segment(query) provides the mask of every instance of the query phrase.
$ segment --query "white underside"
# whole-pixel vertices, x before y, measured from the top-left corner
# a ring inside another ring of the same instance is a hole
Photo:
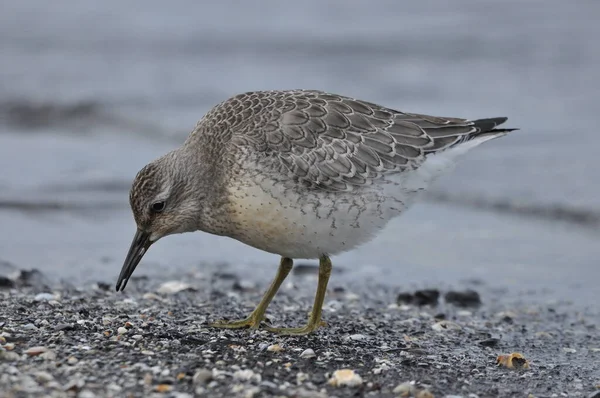
[[[318,258],[323,255],[332,255],[347,251],[367,242],[376,236],[392,218],[397,217],[416,200],[421,192],[428,188],[437,177],[451,170],[460,156],[476,146],[498,136],[482,136],[440,153],[428,156],[427,160],[416,170],[411,172],[392,174],[363,189],[346,193],[333,193],[317,197],[315,193],[308,197],[287,190],[284,195],[284,190],[280,184],[271,184],[265,180],[259,184],[234,187],[230,190],[233,206],[233,219],[239,227],[233,237],[249,245],[265,251],[291,258]]]

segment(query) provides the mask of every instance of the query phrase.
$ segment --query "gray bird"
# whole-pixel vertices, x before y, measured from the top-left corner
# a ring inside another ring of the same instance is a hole
[[[391,219],[403,213],[438,176],[451,168],[459,156],[486,141],[502,136],[515,129],[496,129],[507,119],[503,117],[474,120],[439,117],[402,112],[364,101],[315,90],[249,92],[235,96],[213,107],[197,124],[182,146],[151,162],[140,170],[134,180],[129,197],[137,230],[115,287],[121,292],[148,248],[159,239],[172,234],[199,231],[230,237],[253,247],[281,256],[278,272],[258,306],[246,319],[218,322],[212,326],[228,328],[259,328],[268,306],[292,267],[294,259],[319,259],[318,287],[308,324],[299,328],[264,328],[281,334],[300,335],[311,333],[321,325],[321,311],[332,266],[330,256],[352,249],[374,238]]]

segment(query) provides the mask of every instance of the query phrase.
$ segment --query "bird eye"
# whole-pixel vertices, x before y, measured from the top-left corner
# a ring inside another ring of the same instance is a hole
[[[151,208],[153,212],[157,213],[163,211],[165,207],[165,202],[163,201],[161,202],[157,202],[153,204],[152,204]]]

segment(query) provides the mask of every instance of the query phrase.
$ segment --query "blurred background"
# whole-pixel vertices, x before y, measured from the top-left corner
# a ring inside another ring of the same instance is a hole
[[[596,300],[600,273],[600,134],[597,127],[600,98],[600,1],[567,2],[563,0],[358,1],[354,0],[285,2],[277,0],[254,2],[228,1],[46,1],[4,2],[0,21],[0,260],[21,268],[38,268],[50,276],[74,283],[96,280],[115,282],[135,229],[128,205],[128,190],[135,173],[152,159],[181,144],[196,123],[210,107],[237,93],[263,89],[319,89],[371,101],[401,110],[443,116],[474,118],[508,116],[507,126],[522,130],[471,151],[452,174],[442,177],[426,199],[390,225],[374,242],[333,259],[340,272],[335,283],[366,278],[399,288],[474,280],[521,291],[540,289],[581,302]],[[169,237],[151,248],[135,275],[159,275],[223,263],[263,284],[274,274],[278,259],[229,239],[198,233]]]

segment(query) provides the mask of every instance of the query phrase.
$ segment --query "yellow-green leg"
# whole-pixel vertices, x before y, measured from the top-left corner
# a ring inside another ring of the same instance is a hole
[[[320,257],[319,270],[318,285],[312,310],[308,322],[304,327],[294,328],[279,328],[267,327],[266,330],[285,335],[306,335],[312,332],[322,325],[321,317],[322,309],[328,283],[332,268],[331,260],[326,256]]]
[[[220,328],[243,328],[247,327],[257,329],[264,318],[267,308],[283,282],[291,270],[293,265],[293,260],[282,256],[276,276],[260,302],[258,305],[247,318],[235,321],[220,321],[212,324],[209,326]]]

